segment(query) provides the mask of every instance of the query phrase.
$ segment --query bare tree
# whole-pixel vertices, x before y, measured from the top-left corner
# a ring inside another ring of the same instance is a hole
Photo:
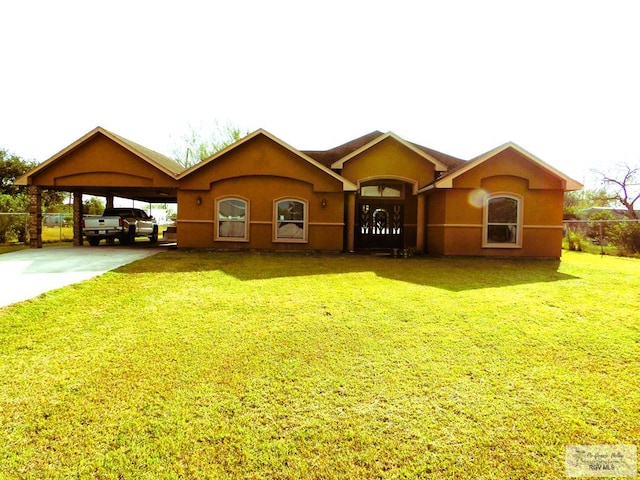
[[[189,124],[189,131],[181,137],[181,145],[174,149],[173,155],[174,159],[185,167],[189,167],[202,161],[244,137],[248,132],[230,123],[222,123],[213,120],[212,124],[195,126]]]
[[[632,219],[638,219],[638,215],[634,207],[635,202],[640,199],[640,166],[631,166],[627,164],[623,164],[618,166],[615,170],[609,173],[604,173],[599,171],[595,171],[600,177],[601,182],[609,194],[609,199],[621,203],[627,210],[627,215]]]

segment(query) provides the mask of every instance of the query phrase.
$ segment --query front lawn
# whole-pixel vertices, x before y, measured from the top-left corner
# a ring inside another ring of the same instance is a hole
[[[562,262],[431,258],[394,259],[363,256],[272,255],[168,251],[91,280],[0,310],[0,477],[17,478],[399,478],[556,479],[565,476],[565,446],[584,444],[637,444],[640,436],[640,260],[565,252]]]

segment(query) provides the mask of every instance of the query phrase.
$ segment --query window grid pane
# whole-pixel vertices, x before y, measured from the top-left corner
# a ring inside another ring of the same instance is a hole
[[[402,198],[402,186],[398,185],[387,185],[378,184],[374,185],[370,185],[362,186],[359,194],[363,197],[377,197]]]
[[[246,239],[246,215],[247,205],[244,200],[236,199],[226,199],[218,202],[218,237],[223,238],[235,238]]]
[[[287,239],[304,240],[305,236],[305,203],[294,200],[285,200],[277,203],[277,220],[276,239]]]
[[[500,197],[496,198],[489,199],[488,223],[497,223],[510,224],[517,223],[517,213],[518,203],[516,199],[504,197]]]
[[[489,244],[511,244],[515,245],[519,243],[518,232],[518,214],[519,202],[517,199],[509,197],[496,197],[488,200],[487,205],[487,219],[486,242]]]

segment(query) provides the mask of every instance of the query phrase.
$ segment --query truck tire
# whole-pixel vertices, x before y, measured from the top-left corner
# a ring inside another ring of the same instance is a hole
[[[149,236],[149,239],[151,243],[157,243],[158,239],[158,227],[156,226],[154,226],[152,235]]]
[[[133,244],[135,241],[136,231],[136,227],[134,226],[130,226],[128,234],[128,242],[126,243]]]
[[[100,238],[98,237],[87,237],[88,243],[92,246],[98,246],[100,242]]]
[[[128,233],[123,234],[120,236],[118,238],[121,244],[130,244],[134,242],[135,240],[135,226],[131,226],[129,229]]]

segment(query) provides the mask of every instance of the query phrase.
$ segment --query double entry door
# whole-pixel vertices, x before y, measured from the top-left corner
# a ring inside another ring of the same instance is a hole
[[[356,202],[356,220],[354,245],[356,249],[399,248],[404,247],[404,205],[402,201],[396,200],[383,200],[361,199]]]

